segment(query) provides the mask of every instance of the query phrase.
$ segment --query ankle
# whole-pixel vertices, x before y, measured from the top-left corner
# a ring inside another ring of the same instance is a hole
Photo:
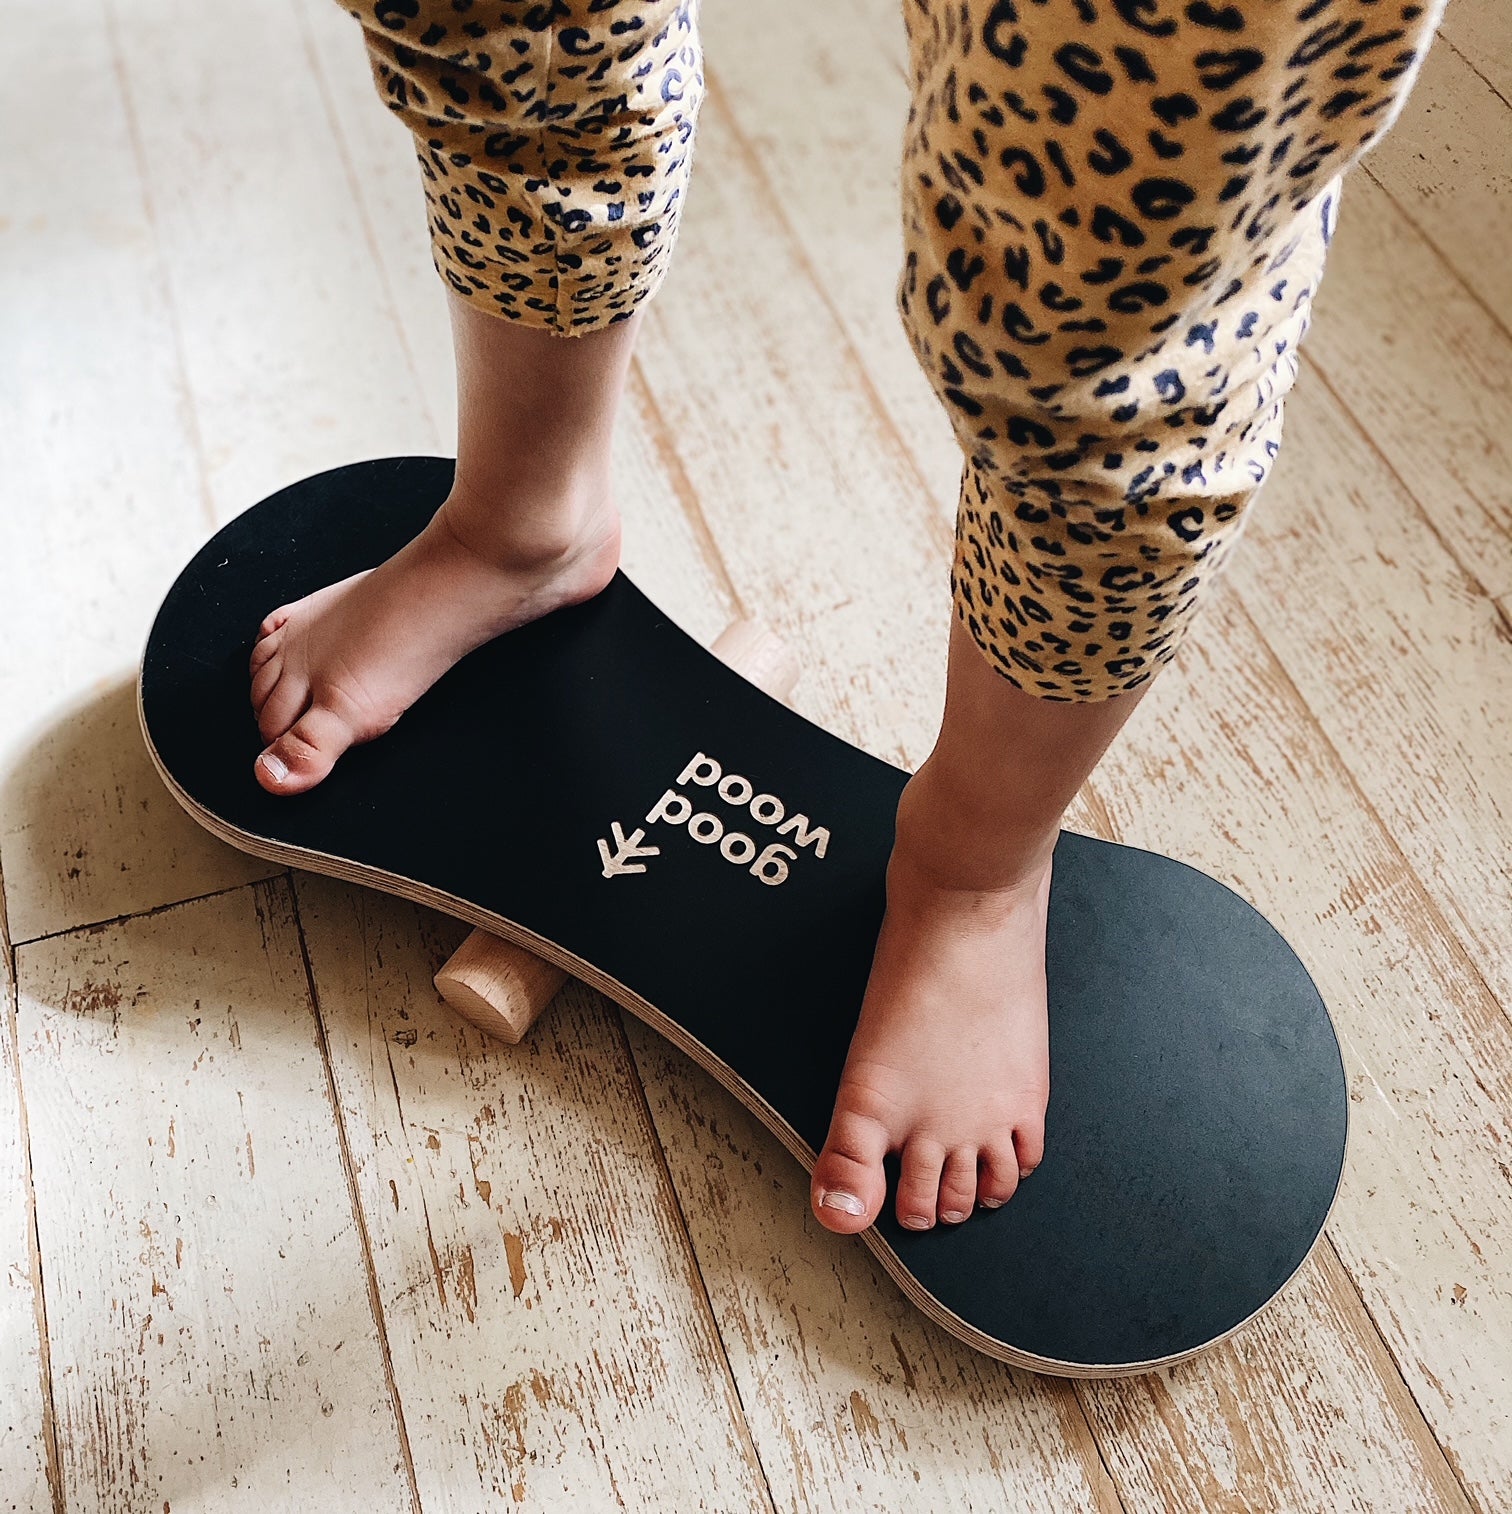
[[[894,856],[899,869],[948,889],[982,893],[1016,894],[1039,889],[1048,871],[1059,830],[1060,816],[1030,815],[1015,809],[1010,790],[984,797],[976,787],[955,782],[932,758],[923,764],[906,786],[898,807]]]
[[[434,524],[465,550],[504,571],[549,575],[581,559],[585,554],[618,547],[620,522],[606,480],[595,477],[569,477],[541,482],[522,478],[497,491],[475,489],[459,475],[449,496],[437,512]]]

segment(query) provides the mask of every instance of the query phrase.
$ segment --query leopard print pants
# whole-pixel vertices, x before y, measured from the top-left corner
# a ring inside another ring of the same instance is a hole
[[[1099,701],[1139,687],[1173,656],[1208,583],[1231,549],[1279,449],[1282,414],[1337,211],[1340,174],[1396,117],[1430,40],[1444,0],[904,0],[913,98],[904,139],[902,185],[905,256],[897,301],[915,354],[949,414],[965,458],[952,575],[955,610],[993,666],[1018,688],[1050,700]],[[626,319],[665,275],[688,179],[703,80],[694,0],[366,0],[351,11],[362,23],[379,91],[415,134],[437,269],[457,295],[491,314],[570,335]]]

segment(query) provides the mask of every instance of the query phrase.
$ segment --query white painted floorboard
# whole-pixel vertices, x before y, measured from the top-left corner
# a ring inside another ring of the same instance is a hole
[[[1068,1384],[1014,1372],[958,1345],[915,1313],[866,1252],[812,1223],[803,1174],[758,1122],[649,1030],[572,986],[521,1049],[489,1045],[438,1004],[428,974],[462,930],[443,918],[324,879],[285,877],[208,839],[162,792],[135,732],[133,664],[165,585],[211,528],[289,480],[366,455],[451,451],[452,359],[408,138],[376,101],[356,26],[332,0],[211,8],[174,0],[61,0],[7,17],[16,67],[0,95],[0,420],[12,447],[0,502],[0,601],[13,651],[0,664],[0,1226],[0,1511],[684,1510],[1486,1511],[1512,1506],[1512,879],[1512,337],[1506,268],[1509,39],[1499,0],[1455,0],[1408,112],[1349,187],[1276,478],[1200,627],[1072,810],[1077,827],[1186,858],[1236,887],[1275,920],[1315,972],[1346,1046],[1354,1126],[1349,1171],[1326,1243],[1271,1314],[1206,1359],[1132,1381]],[[733,614],[760,614],[801,652],[800,710],[876,753],[912,766],[927,753],[941,705],[956,451],[894,318],[897,148],[906,96],[895,0],[706,0],[710,95],[676,271],[647,316],[616,447],[628,571],[685,626],[710,640]]]

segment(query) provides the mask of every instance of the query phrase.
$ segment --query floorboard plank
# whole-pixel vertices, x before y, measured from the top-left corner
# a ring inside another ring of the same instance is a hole
[[[425,1428],[415,1465],[424,1508],[467,1510],[496,1497],[534,1508],[766,1508],[766,1491],[620,1028],[612,1009],[582,985],[569,985],[520,1047],[491,1043],[440,1002],[430,978],[466,930],[407,903],[310,875],[297,875],[299,906],[357,1184],[367,1219],[397,1387],[407,1423]]]
[[[56,272],[4,307],[7,370],[0,408],[20,453],[10,481],[29,505],[0,519],[0,595],[13,614],[48,631],[0,671],[0,835],[12,932],[18,942],[227,888],[277,871],[209,839],[166,795],[143,752],[131,693],[136,661],[161,594],[213,524],[295,477],[366,454],[406,450],[416,408],[385,377],[403,359],[350,204],[293,14],[278,4],[215,20],[199,7],[152,0],[119,15],[107,0],[70,0],[17,19],[11,42],[28,60],[0,105],[0,129],[29,150],[6,155],[7,203],[17,208],[0,229],[0,254],[17,268],[47,266]],[[91,188],[58,204],[60,185],[75,183],[86,130]],[[64,96],[73,102],[65,128],[35,131]],[[258,56],[292,59],[295,66],[265,69],[234,61]]]
[[[1233,583],[1371,808],[1407,858],[1447,929],[1463,941],[1487,984],[1512,1018],[1512,894],[1507,867],[1512,833],[1512,639],[1493,599],[1454,557],[1361,431],[1322,384],[1303,387],[1288,404],[1285,468],[1274,495],[1260,502],[1233,570]]]
[[[370,1303],[360,1231],[353,1213],[287,882],[278,879],[107,927],[53,938],[19,948],[20,1064],[29,1117],[63,1487],[69,1510],[329,1508],[382,1511],[412,1510],[407,1468]]]
[[[40,1514],[54,1505],[48,1481],[48,1402],[42,1326],[43,1303],[33,1235],[33,1179],[16,1053],[17,1019],[10,946],[0,915],[0,1510],[8,1514]]]
[[[1512,592],[1512,336],[1496,325],[1390,197],[1369,177],[1360,173],[1344,189],[1339,227],[1303,353],[1303,394],[1318,374],[1405,487],[1444,551],[1493,596]]]
[[[192,0],[149,0],[113,27],[150,184],[166,276],[206,463],[206,489],[217,520],[224,520],[295,479],[364,457],[427,450],[435,427],[417,397],[411,362],[370,246],[293,0],[272,0],[251,10],[211,14]],[[211,57],[278,60],[278,66],[207,66]]]
[[[16,942],[241,883],[273,870],[212,840],[177,809],[149,770],[127,687],[156,606],[173,574],[209,528],[202,457],[180,359],[151,201],[134,148],[134,123],[114,63],[105,11],[99,0],[62,0],[9,17],[6,40],[19,60],[0,96],[0,138],[19,147],[0,160],[0,260],[17,295],[0,304],[0,424],[7,439],[7,506],[0,514],[0,592],[17,654],[0,659],[0,845],[12,939]]]
[[[1512,1030],[1481,975],[1324,736],[1285,667],[1258,635],[1257,614],[1229,584],[1214,595],[1175,672],[1163,675],[1093,781],[1098,822],[1122,839],[1189,860],[1252,899],[1293,944],[1315,977],[1341,1038],[1351,1090],[1351,1136],[1345,1180],[1329,1226],[1329,1234],[1387,1347],[1374,1352],[1382,1411],[1398,1415],[1407,1401],[1394,1381],[1397,1371],[1465,1483],[1488,1509],[1512,1495],[1512,1441],[1504,1408],[1512,1382],[1512,1287],[1498,1259],[1512,1235],[1512,1203],[1503,1156],[1512,1137]],[[1289,1347],[1330,1364],[1370,1342],[1371,1326],[1358,1316],[1350,1333],[1331,1344],[1300,1323]],[[1270,1413],[1267,1390],[1257,1377],[1243,1414]],[[1369,1487],[1379,1462],[1362,1448],[1353,1464]],[[1349,1319],[1349,1301],[1336,1289],[1336,1313]]]
[[[1440,25],[1440,37],[1454,47],[1497,92],[1504,101],[1512,101],[1512,28],[1503,0],[1451,0]]]
[[[1436,45],[1430,48],[1412,93],[1391,131],[1362,160],[1360,170],[1381,184],[1504,330],[1512,330],[1512,261],[1505,253],[1512,240],[1512,109],[1457,47]]]

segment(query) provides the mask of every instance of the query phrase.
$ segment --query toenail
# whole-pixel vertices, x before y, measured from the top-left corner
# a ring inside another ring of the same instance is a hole
[[[929,1217],[920,1215],[910,1215],[902,1218],[900,1222],[904,1227],[916,1230],[921,1230],[931,1228],[932,1222]]]
[[[980,1201],[983,1206],[994,1209],[1002,1206],[1005,1200],[983,1196]]]
[[[281,783],[288,775],[288,768],[277,756],[271,753],[265,752],[260,756],[259,761],[264,770],[273,781]]]
[[[954,1224],[963,1222],[968,1216],[962,1211],[958,1210],[943,1211],[940,1216],[941,1220],[945,1222]]]
[[[843,1191],[821,1190],[819,1200],[820,1207],[830,1207],[854,1216],[862,1216],[865,1212],[865,1205],[856,1195]]]

